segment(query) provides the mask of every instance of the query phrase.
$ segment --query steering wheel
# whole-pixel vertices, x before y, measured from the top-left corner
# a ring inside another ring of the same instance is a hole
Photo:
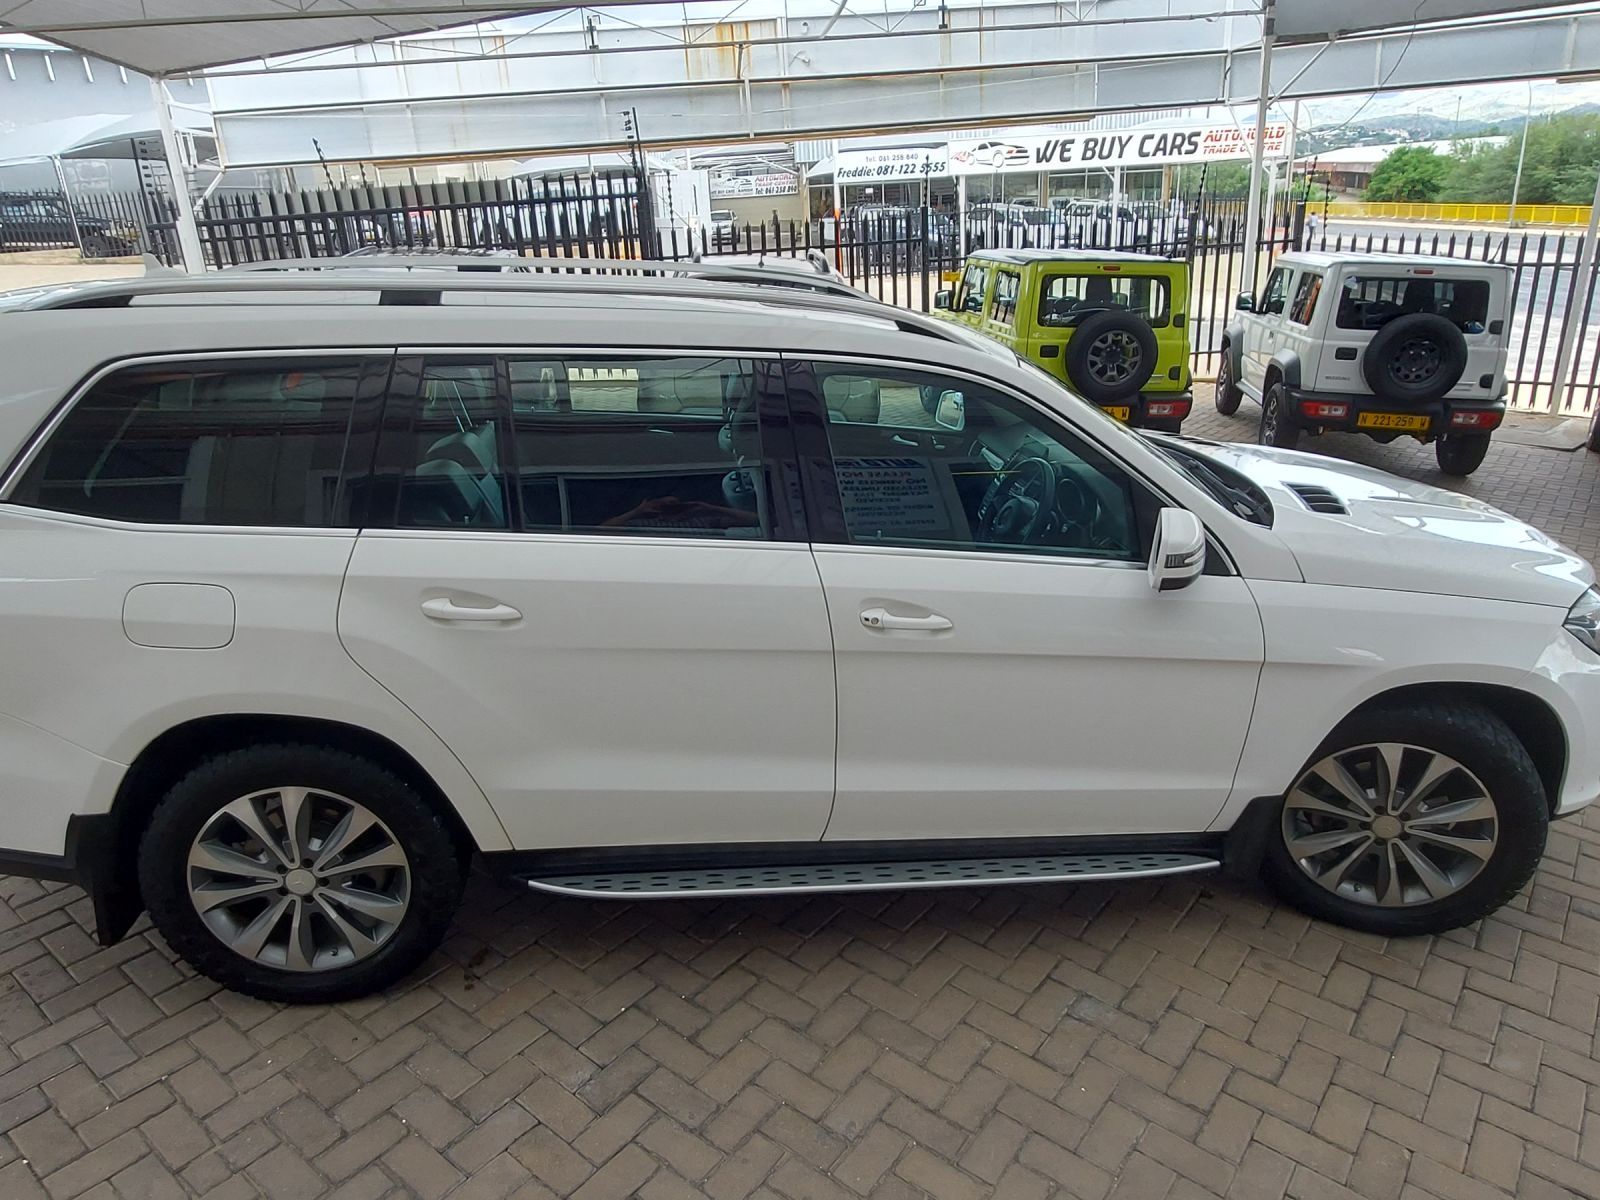
[[[1103,549],[1105,540],[1100,535],[1098,528],[1103,512],[1103,505],[1095,492],[1067,470],[1058,475],[1058,509],[1062,532],[1070,540],[1070,544],[1093,549]]]
[[[1019,453],[1004,467],[991,484],[978,509],[977,540],[981,543],[1010,544],[1033,544],[1042,537],[1055,515],[1057,476],[1054,466],[1041,457]]]

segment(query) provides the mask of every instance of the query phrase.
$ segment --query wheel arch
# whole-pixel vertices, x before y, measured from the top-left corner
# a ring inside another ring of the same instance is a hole
[[[1263,393],[1276,380],[1280,380],[1288,387],[1292,388],[1301,386],[1302,378],[1302,363],[1298,353],[1291,350],[1279,350],[1273,356],[1267,365],[1263,380]]]
[[[150,741],[127,768],[111,805],[107,852],[93,890],[110,899],[97,914],[100,942],[108,945],[123,936],[144,908],[137,880],[137,845],[157,805],[173,785],[204,759],[251,745],[275,742],[309,742],[345,751],[373,761],[410,783],[447,823],[465,858],[479,848],[477,839],[445,792],[413,755],[391,739],[360,726],[327,719],[278,714],[231,713],[196,717],[173,726]]]
[[[1527,751],[1543,783],[1552,815],[1557,807],[1568,764],[1568,743],[1565,730],[1556,712],[1538,696],[1509,686],[1485,683],[1443,682],[1404,685],[1378,693],[1359,704],[1343,720],[1377,709],[1429,702],[1458,702],[1477,703],[1503,721]]]
[[[1385,708],[1432,703],[1475,703],[1502,720],[1527,751],[1544,786],[1552,817],[1555,813],[1568,764],[1568,741],[1558,714],[1540,697],[1508,685],[1472,682],[1427,682],[1395,686],[1361,700],[1333,726],[1329,733],[1358,715]],[[1283,795],[1260,795],[1247,802],[1224,833],[1224,869],[1230,877],[1251,880],[1259,870],[1266,842],[1277,822]]]

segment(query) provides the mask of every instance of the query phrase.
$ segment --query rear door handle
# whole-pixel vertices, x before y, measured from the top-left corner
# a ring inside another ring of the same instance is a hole
[[[495,604],[485,607],[463,606],[446,597],[436,597],[423,601],[420,606],[423,613],[430,618],[442,621],[506,622],[520,619],[521,613],[513,607],[505,604]]]
[[[953,629],[953,622],[942,615],[934,614],[918,617],[902,616],[891,613],[881,607],[862,610],[859,616],[864,627],[876,630],[905,630],[929,632],[940,632]]]

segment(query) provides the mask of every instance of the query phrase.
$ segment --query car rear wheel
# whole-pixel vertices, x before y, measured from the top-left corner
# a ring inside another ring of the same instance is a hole
[[[1463,478],[1473,473],[1484,462],[1490,443],[1490,435],[1482,433],[1444,435],[1435,444],[1436,459],[1442,473]]]
[[[439,944],[461,896],[465,860],[445,822],[410,784],[375,763],[342,751],[315,745],[271,744],[224,753],[202,763],[178,783],[158,806],[139,846],[139,873],[143,895],[157,928],[175,951],[202,973],[234,990],[267,1000],[321,1003],[358,997],[387,986],[409,973]]]
[[[1225,344],[1222,348],[1220,361],[1217,368],[1214,392],[1214,401],[1217,412],[1225,416],[1230,416],[1237,412],[1242,400],[1242,395],[1233,376],[1230,348]]]
[[[1357,713],[1324,742],[1285,795],[1277,828],[1268,836],[1264,867],[1268,880],[1283,898],[1315,917],[1383,935],[1406,936],[1437,933],[1481,919],[1509,901],[1532,876],[1544,848],[1550,809],[1540,777],[1524,746],[1498,716],[1475,705],[1435,703]]]
[[[1300,431],[1289,409],[1287,390],[1281,381],[1274,381],[1263,394],[1261,419],[1258,431],[1258,444],[1282,448],[1293,448],[1297,443]]]

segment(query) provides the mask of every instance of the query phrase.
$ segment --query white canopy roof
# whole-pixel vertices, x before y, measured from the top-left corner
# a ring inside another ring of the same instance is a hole
[[[162,75],[292,53],[360,43],[543,10],[575,7],[563,0],[524,0],[519,4],[492,3],[487,0],[24,0],[0,9],[0,30],[31,34],[147,74]]]
[[[29,33],[148,74],[169,74],[428,31],[444,27],[577,6],[564,0],[527,0],[511,5],[483,0],[12,0],[0,8],[0,31]],[[1543,0],[1372,0],[1276,0],[1279,36],[1300,39],[1351,31],[1562,6]],[[618,7],[643,0],[609,0],[603,7]]]

